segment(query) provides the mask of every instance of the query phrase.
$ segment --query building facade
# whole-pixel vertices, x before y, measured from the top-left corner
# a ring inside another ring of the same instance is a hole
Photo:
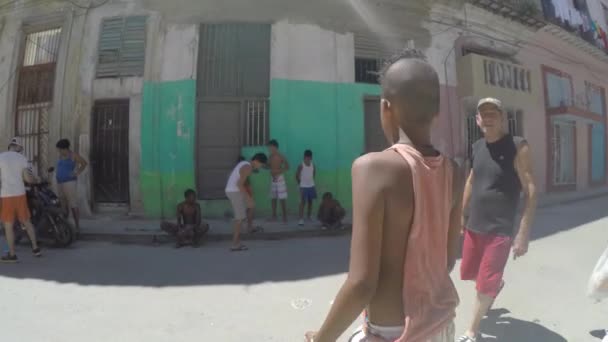
[[[520,13],[516,14],[519,20],[532,30],[533,34],[523,38],[511,32],[498,41],[517,49],[508,53],[495,48],[476,51],[458,62],[462,70],[473,68],[478,72],[471,77],[459,77],[459,89],[468,94],[477,94],[474,99],[487,95],[503,99],[507,108],[510,131],[526,138],[531,144],[538,187],[543,194],[570,191],[580,191],[606,185],[606,91],[608,71],[608,42],[606,38],[608,15],[608,1],[597,0],[579,1],[560,1],[545,0],[528,2],[536,7],[535,18],[542,18],[543,24],[537,25],[532,21],[523,20]],[[476,1],[477,7],[485,7],[486,12],[502,16],[525,1]],[[465,106],[469,115],[467,133],[469,145],[479,134],[472,116],[474,100]]]
[[[351,202],[350,165],[361,154],[386,148],[379,120],[379,94],[377,72],[388,57],[406,47],[415,47],[425,52],[441,77],[442,107],[433,139],[438,148],[465,166],[471,141],[480,135],[471,121],[476,100],[490,95],[502,98],[509,109],[509,124],[513,132],[527,137],[533,146],[540,184],[554,180],[572,190],[606,182],[605,97],[593,95],[592,102],[578,112],[574,93],[591,89],[601,95],[606,85],[600,82],[605,53],[595,45],[584,51],[561,36],[563,28],[540,18],[546,2],[532,2],[539,13],[510,3],[513,14],[506,14],[476,1],[394,1],[390,0],[331,2],[266,1],[263,6],[245,0],[207,1],[114,0],[89,2],[85,7],[59,1],[16,1],[0,13],[0,141],[6,141],[15,134],[26,140],[26,153],[41,173],[57,158],[53,146],[59,138],[70,138],[76,151],[92,162],[90,169],[79,181],[81,207],[95,211],[114,208],[149,217],[171,217],[186,188],[197,189],[206,216],[226,216],[230,207],[222,194],[226,178],[239,157],[265,150],[267,140],[277,138],[292,167],[287,177],[290,193],[289,206],[295,210],[299,198],[294,173],[306,148],[314,152],[319,192],[331,191],[348,208]],[[253,188],[260,213],[267,213],[269,176],[263,172],[252,177]],[[546,57],[537,52],[559,48],[584,66],[563,63],[563,56]],[[565,74],[572,76],[573,94],[569,98],[563,93]],[[565,165],[575,165],[575,188]],[[569,151],[568,141],[576,141],[574,158]],[[559,134],[559,148],[549,144]],[[574,120],[576,137],[569,135]],[[559,157],[546,157],[549,150]]]

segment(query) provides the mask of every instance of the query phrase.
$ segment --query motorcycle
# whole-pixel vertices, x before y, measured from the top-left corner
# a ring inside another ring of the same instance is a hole
[[[51,189],[48,180],[37,184],[33,184],[27,189],[26,194],[31,215],[31,221],[35,228],[37,240],[42,243],[62,248],[70,246],[75,239],[75,229],[67,220],[57,195]],[[25,238],[27,238],[27,232],[23,229],[19,223],[15,223],[15,242],[18,243]],[[50,175],[55,170],[52,167],[47,170]]]

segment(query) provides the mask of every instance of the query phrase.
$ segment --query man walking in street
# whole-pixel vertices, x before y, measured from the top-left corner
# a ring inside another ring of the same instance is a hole
[[[5,234],[9,250],[8,254],[1,258],[1,262],[14,263],[18,261],[15,249],[14,224],[17,220],[26,231],[32,244],[32,252],[37,258],[42,255],[37,243],[35,230],[30,220],[30,213],[27,200],[24,182],[33,183],[37,182],[30,172],[27,158],[21,154],[23,147],[18,138],[13,138],[9,144],[7,152],[0,153],[0,220],[4,226]]]
[[[287,184],[284,175],[289,169],[289,165],[287,159],[279,152],[279,143],[275,140],[271,140],[268,144],[270,154],[269,159],[269,163],[271,175],[271,186],[270,191],[272,210],[272,221],[277,221],[277,201],[280,201],[284,223],[287,224],[287,217],[286,200],[288,196]]]
[[[368,154],[356,160],[352,168],[353,196],[353,227],[350,265],[347,279],[338,294],[326,319],[319,332],[311,332],[306,335],[307,342],[335,342],[365,308],[365,326],[350,339],[354,342],[371,341],[388,341],[453,342],[455,309],[458,303],[458,296],[449,274],[457,258],[460,230],[462,178],[454,162],[441,155],[431,144],[431,127],[440,110],[440,89],[438,75],[420,51],[408,50],[394,59],[382,73],[381,121],[386,137],[393,146],[384,152]]]
[[[504,285],[503,274],[511,249],[515,259],[527,254],[532,219],[536,208],[536,189],[532,173],[530,148],[524,138],[511,136],[507,131],[506,119],[501,102],[493,97],[480,100],[478,104],[477,123],[485,136],[473,145],[473,159],[472,168],[465,186],[463,203],[465,216],[462,221],[464,230],[464,242],[461,269],[461,279],[476,281],[477,296],[472,320],[464,335],[457,340],[460,342],[476,342],[480,333],[480,324]],[[515,217],[522,188],[526,199],[525,207],[518,231],[515,236]]]

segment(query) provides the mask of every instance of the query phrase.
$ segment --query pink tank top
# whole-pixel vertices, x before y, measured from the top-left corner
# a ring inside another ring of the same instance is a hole
[[[404,334],[394,342],[423,342],[431,339],[445,328],[455,318],[455,309],[459,303],[458,294],[448,272],[448,237],[450,222],[450,214],[453,203],[452,188],[453,170],[451,162],[442,156],[432,157],[425,157],[410,145],[398,144],[390,148],[402,156],[410,167],[413,175],[414,205],[413,219],[408,240],[404,268],[403,295],[403,305],[405,316]]]

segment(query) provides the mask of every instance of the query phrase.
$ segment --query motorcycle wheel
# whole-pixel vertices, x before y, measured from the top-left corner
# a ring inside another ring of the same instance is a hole
[[[53,218],[55,222],[53,225],[54,237],[54,243],[55,247],[64,248],[70,246],[74,239],[74,231],[70,223],[63,218],[59,216]]]

